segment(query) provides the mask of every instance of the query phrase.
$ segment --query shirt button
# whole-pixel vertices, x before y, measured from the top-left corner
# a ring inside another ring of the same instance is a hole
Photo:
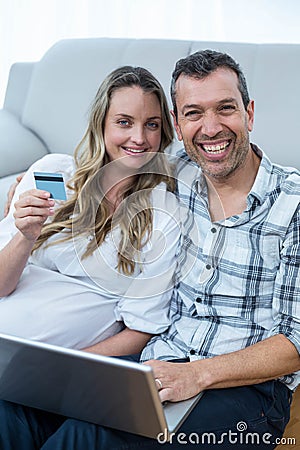
[[[190,352],[191,355],[195,355],[196,353],[197,352],[193,349],[191,349]]]
[[[207,264],[206,267],[207,270],[211,270],[212,266],[209,264]]]
[[[202,301],[202,298],[198,297],[197,299],[196,297],[196,302],[199,303],[203,302]]]
[[[217,231],[217,230],[214,226],[212,229],[211,227],[211,232],[214,233],[218,232]]]

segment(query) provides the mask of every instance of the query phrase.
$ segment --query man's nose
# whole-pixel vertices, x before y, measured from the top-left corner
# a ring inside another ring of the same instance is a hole
[[[210,112],[206,111],[201,120],[201,130],[202,134],[204,134],[210,137],[213,137],[219,133],[223,129],[219,118],[217,114],[213,112]]]

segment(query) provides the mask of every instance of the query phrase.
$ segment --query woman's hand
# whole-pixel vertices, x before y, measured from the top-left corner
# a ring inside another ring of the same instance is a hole
[[[11,185],[7,194],[7,198],[4,209],[4,217],[6,217],[9,211],[14,193],[15,193],[16,188],[22,179],[25,174],[25,173],[26,172],[22,173],[16,177],[16,181]]]
[[[34,243],[40,235],[42,227],[48,217],[54,215],[54,200],[50,199],[50,193],[42,190],[32,189],[21,194],[18,201],[15,204],[15,213],[14,211],[15,224],[18,229],[27,240]]]

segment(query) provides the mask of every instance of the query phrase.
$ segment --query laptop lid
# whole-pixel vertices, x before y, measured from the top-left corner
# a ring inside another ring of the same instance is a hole
[[[152,370],[149,366],[121,359],[92,354],[77,350],[70,349],[8,335],[0,334],[0,398],[2,399],[90,422],[149,437],[156,438],[160,433],[164,433],[165,439],[169,439],[170,433],[175,432],[199,399],[201,395],[185,401],[176,403],[168,403],[164,411],[157,390]]]

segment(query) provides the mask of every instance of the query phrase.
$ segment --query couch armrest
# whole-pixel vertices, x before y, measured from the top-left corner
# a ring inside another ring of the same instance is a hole
[[[26,170],[33,162],[47,154],[48,152],[42,141],[33,133],[28,129],[23,126],[15,115],[4,109],[0,111],[0,177],[2,177]]]
[[[25,63],[16,63],[12,65],[10,69],[8,82],[6,92],[4,103],[4,108],[19,117],[21,117],[26,99],[28,91],[32,73],[35,63],[31,62],[27,62]]]

